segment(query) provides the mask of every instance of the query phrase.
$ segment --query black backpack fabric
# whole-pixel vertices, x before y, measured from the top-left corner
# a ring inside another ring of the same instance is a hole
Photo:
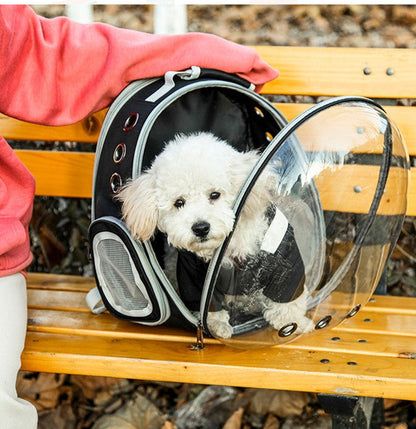
[[[289,123],[273,104],[254,92],[250,84],[236,76],[217,71],[193,67],[187,71],[169,72],[163,77],[132,82],[113,102],[104,121],[96,153],[92,207],[92,220],[89,237],[97,285],[88,295],[88,303],[94,312],[109,311],[118,318],[148,325],[167,325],[194,330],[198,328],[210,336],[207,320],[209,311],[225,308],[224,297],[243,295],[255,284],[260,285],[265,296],[280,304],[289,303],[308,290],[308,311],[318,329],[329,312],[328,297],[335,291],[345,291],[350,298],[358,292],[347,285],[355,275],[363,246],[372,245],[369,238],[374,231],[378,207],[387,179],[392,157],[393,138],[391,129],[385,128],[384,148],[371,210],[360,221],[352,241],[352,248],[341,264],[328,271],[328,240],[339,234],[340,227],[332,231],[334,212],[323,212],[320,193],[313,176],[308,178],[315,155],[311,156],[297,136],[300,128],[327,110],[343,106],[372,109],[383,115],[378,105],[369,100],[356,97],[334,99],[319,105]],[[264,251],[236,269],[222,266],[221,260],[232,234],[209,263],[200,260],[193,254],[182,251],[177,254],[176,285],[167,278],[165,263],[168,246],[163,234],[157,233],[151,241],[145,243],[134,241],[122,219],[120,202],[115,198],[123,185],[149,167],[166,143],[179,133],[187,134],[202,131],[209,132],[226,141],[240,151],[255,149],[262,154],[259,163],[248,177],[235,203],[236,222],[259,174],[270,162],[281,180],[278,184],[281,204],[270,212],[270,226],[279,214],[286,228],[272,251]],[[286,341],[296,332],[296,326],[283,326],[272,334],[260,311],[241,311],[235,303],[227,303],[234,334],[226,343],[238,342],[268,345]],[[395,241],[403,216],[395,216],[381,241],[384,245]],[[328,317],[336,323],[345,318],[351,308],[341,310],[339,317]],[[374,274],[371,288],[366,289],[367,300],[374,287],[378,274]],[[323,158],[327,165],[335,163],[333,155]],[[406,171],[406,159],[400,166]],[[342,215],[341,222],[351,222]],[[385,263],[384,251],[380,265]]]

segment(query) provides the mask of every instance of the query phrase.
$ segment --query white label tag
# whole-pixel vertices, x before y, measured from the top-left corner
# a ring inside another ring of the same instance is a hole
[[[276,212],[274,218],[265,234],[261,247],[261,250],[274,254],[280,245],[283,238],[286,233],[288,226],[288,220],[282,212],[276,208]]]

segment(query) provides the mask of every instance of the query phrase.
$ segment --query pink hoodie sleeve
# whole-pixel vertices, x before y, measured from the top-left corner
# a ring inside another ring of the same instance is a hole
[[[193,65],[235,73],[257,85],[257,90],[266,82],[277,77],[277,72],[261,60],[255,51],[211,35],[193,33],[176,36],[155,35],[120,29],[102,24],[82,25],[63,18],[49,20],[37,16],[30,7],[22,5],[0,5],[0,112],[27,121],[51,125],[62,125],[76,122],[89,114],[107,106],[131,80],[163,75],[166,71],[186,69]],[[34,192],[34,180],[4,139],[0,137],[0,277],[23,270],[31,261],[28,231]]]
[[[3,138],[0,136],[0,277],[10,275],[24,270],[30,263],[32,259],[32,255],[30,249],[28,226],[32,212],[32,202],[35,189],[35,185],[33,177],[21,163],[14,152]]]
[[[197,33],[171,36],[150,34],[117,28],[98,23],[87,25],[73,22],[63,17],[49,20],[38,16],[27,6],[4,5],[0,7],[0,79],[2,86],[0,93],[0,110],[7,115],[34,122],[55,125],[72,123],[108,105],[121,90],[132,80],[163,75],[167,70],[182,70],[194,65],[235,73],[255,84],[258,90],[265,83],[277,77],[278,73],[264,62],[252,48],[242,46],[212,35]]]

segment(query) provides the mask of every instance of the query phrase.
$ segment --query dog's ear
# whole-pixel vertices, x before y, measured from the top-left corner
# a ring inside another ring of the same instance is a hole
[[[259,213],[259,209],[265,211],[271,200],[271,172],[267,166],[257,180],[244,205],[243,213],[247,216],[251,217]],[[254,151],[248,151],[250,152],[242,153],[238,163],[232,166],[231,180],[234,192],[237,194],[241,188],[259,158],[259,154]]]
[[[231,161],[230,167],[228,172],[230,179],[233,193],[237,194],[246,180],[250,172],[260,156],[254,151],[240,153],[235,157]]]
[[[149,240],[153,235],[157,227],[158,213],[157,202],[154,187],[154,179],[151,172],[145,172],[135,179],[128,182],[123,188],[117,197],[122,203],[122,209],[123,219],[130,230],[134,238],[144,241]]]

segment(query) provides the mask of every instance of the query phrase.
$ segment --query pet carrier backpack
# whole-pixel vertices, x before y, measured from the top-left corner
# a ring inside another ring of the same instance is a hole
[[[187,71],[169,72],[163,77],[136,81],[125,88],[112,104],[105,118],[96,151],[91,224],[89,238],[97,285],[88,296],[88,303],[94,312],[109,311],[118,318],[148,325],[166,325],[202,331],[236,347],[256,347],[286,342],[306,333],[337,324],[356,313],[368,300],[376,287],[387,259],[397,238],[405,213],[409,161],[400,133],[381,107],[371,100],[359,97],[342,97],[326,100],[309,109],[289,123],[273,104],[254,92],[250,84],[241,78],[218,71],[193,67]],[[237,226],[246,201],[262,174],[272,171],[275,177],[272,202],[263,211],[269,222],[257,255],[231,265],[223,263],[224,254],[234,238],[232,232],[208,262],[204,262],[188,252],[172,250],[163,233],[157,232],[150,241],[140,242],[133,239],[123,220],[117,195],[128,179],[134,179],[151,166],[153,161],[163,150],[165,144],[179,134],[188,134],[208,131],[240,151],[255,149],[261,154],[237,196],[233,208]],[[367,185],[372,195],[372,204],[363,203],[360,213],[349,213],[345,189],[353,187],[358,199],[361,191],[354,183],[355,169],[363,164],[369,166]],[[209,314],[220,309],[226,312],[232,334],[224,336],[210,329]],[[180,291],[196,285],[199,289],[199,309],[190,308],[185,296],[180,296]],[[168,279],[166,258],[176,252],[178,279]],[[273,325],[265,315],[265,309],[278,314]],[[383,196],[387,188],[393,189],[387,197]],[[295,313],[298,320],[289,319]]]

